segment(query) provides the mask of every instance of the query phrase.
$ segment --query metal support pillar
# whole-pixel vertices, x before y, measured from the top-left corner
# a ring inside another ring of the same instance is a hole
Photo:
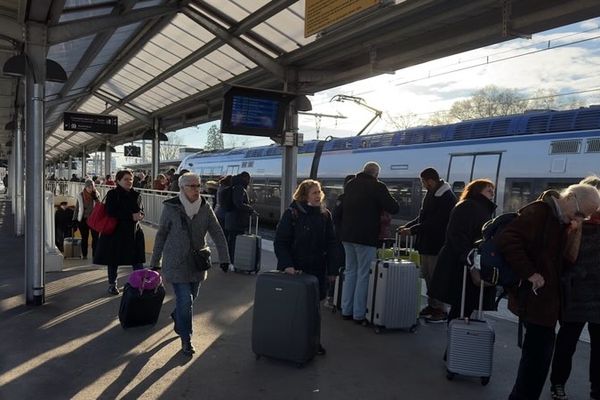
[[[159,137],[160,131],[160,122],[158,118],[154,118],[153,121],[154,136],[152,142],[152,167],[151,169],[152,179],[156,179],[159,173],[160,165],[160,141]]]
[[[111,149],[110,142],[106,140],[106,146],[104,154],[104,176],[111,175]]]
[[[13,216],[15,213],[16,194],[15,187],[15,180],[16,182],[15,176],[16,172],[15,165],[15,152],[13,147],[10,154],[9,157],[9,167],[8,171],[9,183],[8,188],[10,196],[11,202],[11,212]],[[14,147],[14,134],[13,136],[13,145]]]
[[[81,168],[81,178],[84,180],[87,174],[87,157],[86,150],[85,146],[82,146],[82,152],[81,163],[82,161]]]
[[[24,182],[24,154],[23,150],[24,146],[24,130],[22,118],[22,109],[19,109],[16,120],[17,125],[15,133],[15,137],[13,143],[13,151],[15,167],[14,181],[15,197],[15,216],[14,221],[15,225],[14,229],[17,237],[23,236],[25,234],[24,209]]]
[[[67,180],[69,180],[70,181],[72,177],[73,171],[72,165],[73,161],[73,158],[70,154],[68,157],[68,173]]]
[[[286,118],[286,132],[293,135],[292,145],[283,145],[282,166],[282,183],[281,192],[280,215],[288,208],[292,201],[292,197],[297,185],[297,175],[298,135],[298,113],[296,108],[293,103],[289,106]]]

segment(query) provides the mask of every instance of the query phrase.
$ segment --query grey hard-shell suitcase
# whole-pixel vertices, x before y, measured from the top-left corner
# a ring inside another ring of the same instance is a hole
[[[258,216],[256,216],[255,234],[252,233],[252,216],[250,216],[249,226],[249,230],[248,234],[238,235],[236,239],[235,248],[234,259],[233,263],[235,272],[257,273],[260,269],[261,265],[261,258],[262,240],[260,236],[258,236]]]
[[[272,271],[259,274],[256,283],[252,330],[252,349],[257,357],[264,356],[294,362],[300,366],[309,361],[316,355],[320,341],[320,326],[319,287],[317,278],[313,275],[301,273],[293,275],[276,271]]]
[[[450,322],[448,328],[447,357],[447,379],[452,380],[456,374],[479,377],[482,385],[488,385],[492,372],[495,332],[492,326],[483,319],[482,305],[484,281],[481,281],[478,312],[476,320],[465,318],[464,309],[467,273],[467,266],[465,266],[463,274],[463,283],[461,299],[461,310],[460,319],[455,319]]]
[[[390,329],[407,329],[414,333],[418,325],[418,315],[420,306],[421,282],[419,269],[414,263],[400,259],[393,259],[389,260],[377,260],[372,263],[370,270],[367,303],[366,318],[368,322],[374,325],[377,333],[383,328]]]
[[[80,258],[82,254],[81,245],[82,247],[81,239],[70,237],[68,237],[63,239],[63,248],[64,252],[63,253],[64,258]]]

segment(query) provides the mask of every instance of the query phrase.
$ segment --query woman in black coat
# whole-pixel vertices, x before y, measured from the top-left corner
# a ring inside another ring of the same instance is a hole
[[[294,201],[284,213],[277,227],[274,243],[274,248],[278,263],[277,268],[290,274],[294,274],[299,271],[313,275],[318,278],[320,299],[325,299],[330,282],[334,282],[339,266],[338,256],[339,248],[335,235],[331,214],[323,204],[324,195],[319,182],[312,180],[305,180],[298,187],[293,196]],[[326,350],[320,345],[318,354],[324,354]]]
[[[430,289],[428,295],[452,306],[447,317],[449,321],[460,316],[460,309],[464,266],[469,263],[468,254],[474,247],[474,243],[481,238],[481,229],[485,222],[491,219],[497,204],[493,203],[495,185],[492,181],[485,179],[478,179],[469,183],[463,192],[457,204],[451,212],[447,228],[445,242],[439,254]],[[475,286],[468,275],[466,285],[465,308],[465,316],[469,317],[473,311],[478,308],[479,292],[479,287]],[[495,288],[489,287],[484,290],[484,297],[483,306],[484,310],[490,310],[494,308]]]
[[[144,217],[141,205],[141,195],[133,189],[133,176],[131,170],[121,170],[116,173],[116,187],[107,193],[105,202],[107,214],[117,219],[117,225],[114,233],[110,235],[100,234],[94,258],[94,264],[108,265],[108,279],[109,285],[108,292],[115,295],[120,293],[116,284],[117,276],[118,265],[132,265],[134,270],[142,269],[145,261],[145,245],[143,232],[139,223]]]

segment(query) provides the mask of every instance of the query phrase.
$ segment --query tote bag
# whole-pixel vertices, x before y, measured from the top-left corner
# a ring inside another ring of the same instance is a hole
[[[105,204],[102,202],[97,202],[93,209],[91,214],[87,219],[87,223],[90,228],[97,232],[101,234],[107,235],[111,235],[115,231],[117,223],[117,219],[108,215]]]

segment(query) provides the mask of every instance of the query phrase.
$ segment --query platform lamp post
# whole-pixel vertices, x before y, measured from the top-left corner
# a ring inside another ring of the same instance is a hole
[[[25,139],[26,169],[21,165],[16,165],[17,172],[25,170],[29,172],[25,183],[25,208],[27,215],[25,230],[25,290],[26,303],[30,305],[42,305],[45,301],[45,240],[44,223],[45,205],[44,172],[45,159],[44,150],[45,145],[44,112],[45,82],[63,83],[67,81],[67,75],[63,68],[56,62],[46,58],[47,50],[47,30],[45,26],[36,24],[28,24],[26,28],[26,38],[25,53],[11,57],[3,64],[3,75],[15,77],[25,81],[25,121],[26,135]],[[17,188],[23,185],[23,180],[17,180],[16,184]]]

